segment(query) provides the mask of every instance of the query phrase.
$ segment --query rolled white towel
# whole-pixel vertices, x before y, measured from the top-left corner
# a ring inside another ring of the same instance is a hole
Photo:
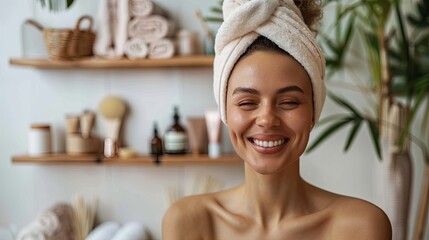
[[[164,15],[165,13],[160,7],[153,2],[149,0],[130,0],[130,15],[133,17],[145,17],[151,15],[157,14],[160,15]]]
[[[39,215],[36,219],[34,223],[37,229],[38,229],[44,234],[47,236],[52,236],[56,234],[61,231],[61,224],[56,213],[55,214],[52,210],[48,210]]]
[[[112,240],[145,240],[146,237],[146,233],[143,224],[136,222],[130,222],[128,223],[127,223],[121,228],[119,230],[111,239]]]
[[[117,7],[116,22],[115,20],[116,26],[116,30],[114,34],[114,42],[115,56],[118,57],[122,57],[124,54],[125,45],[128,38],[128,32],[127,34],[128,28],[129,18],[129,0],[117,0]]]
[[[173,41],[169,39],[161,39],[161,40],[154,42],[150,43],[149,46],[149,58],[152,59],[164,59],[173,57],[175,53],[175,45]]]
[[[133,38],[129,40],[128,40],[126,44],[125,45],[125,55],[130,59],[142,59],[146,57],[148,55],[149,51],[147,44],[142,40],[137,38]]]
[[[95,55],[103,57],[109,57],[109,55],[114,55],[110,52],[114,50],[112,50],[113,39],[112,37],[113,35],[111,26],[109,13],[110,9],[109,0],[100,0],[98,10],[97,18],[96,18],[98,29],[95,42],[93,47],[93,51]]]
[[[105,222],[96,227],[86,238],[86,240],[111,240],[121,227],[119,223],[111,221],[107,222]]]
[[[32,223],[21,229],[17,236],[16,240],[46,240],[46,238],[44,234],[42,232],[36,225],[33,221]]]
[[[137,17],[130,21],[128,27],[128,33],[129,37],[134,38],[139,38],[147,42],[153,42],[160,39],[173,36],[175,31],[175,24],[171,21],[164,17],[159,15],[152,15],[147,17]]]

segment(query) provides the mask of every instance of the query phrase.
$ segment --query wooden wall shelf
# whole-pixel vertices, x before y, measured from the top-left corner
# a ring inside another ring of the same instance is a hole
[[[63,164],[90,164],[113,165],[155,165],[155,158],[151,156],[141,156],[134,158],[125,159],[115,158],[105,158],[99,155],[78,155],[56,154],[47,154],[49,155],[33,156],[16,156],[12,157],[12,163],[21,164],[56,164],[54,165]],[[224,164],[238,164],[242,162],[235,154],[231,154],[229,155],[224,155],[216,159],[211,159],[206,155],[201,155],[197,156],[191,155],[164,155],[160,157],[160,165],[172,165],[195,164],[205,164],[209,165]]]
[[[142,59],[138,60],[122,59],[107,59],[91,57],[92,58],[85,58],[77,60],[63,61],[44,59],[22,58],[11,58],[9,62],[12,65],[48,69],[61,69],[84,68],[88,69],[125,68],[168,68],[179,67],[183,68],[190,67],[188,68],[205,67],[212,67],[214,59],[214,57],[209,55],[195,55],[197,56],[176,57],[168,59]]]

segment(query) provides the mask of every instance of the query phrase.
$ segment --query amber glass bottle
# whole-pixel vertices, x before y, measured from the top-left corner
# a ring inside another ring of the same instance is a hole
[[[157,156],[159,156],[163,154],[163,148],[162,139],[159,137],[158,132],[158,128],[156,123],[155,122],[153,132],[153,136],[151,140],[151,154]]]
[[[174,121],[170,128],[166,131],[164,138],[164,147],[165,153],[170,154],[183,154],[187,153],[188,147],[188,139],[186,130],[180,123],[180,116],[178,112],[178,108],[174,106],[174,113],[173,117]]]

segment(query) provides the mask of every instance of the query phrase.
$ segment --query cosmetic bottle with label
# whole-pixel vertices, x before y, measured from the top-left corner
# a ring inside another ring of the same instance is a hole
[[[164,149],[165,153],[170,154],[183,154],[187,153],[188,147],[188,139],[187,134],[185,129],[180,123],[180,118],[177,107],[174,107],[174,114],[173,116],[174,122],[171,126],[166,132],[164,138]]]
[[[163,146],[162,141],[158,134],[158,130],[157,123],[155,123],[154,126],[153,132],[153,136],[151,140],[151,154],[155,156],[159,156],[163,154]]]

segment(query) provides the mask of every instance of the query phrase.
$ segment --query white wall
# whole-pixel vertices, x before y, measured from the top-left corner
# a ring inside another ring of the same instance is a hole
[[[159,240],[161,229],[160,225],[164,209],[164,189],[168,186],[186,188],[187,179],[194,174],[205,174],[214,176],[225,181],[227,187],[239,184],[243,180],[242,165],[194,166],[69,166],[12,165],[10,156],[25,153],[27,145],[27,133],[30,122],[49,122],[54,126],[55,149],[59,151],[64,149],[63,130],[65,113],[78,113],[87,108],[95,110],[101,99],[108,94],[114,94],[123,97],[129,104],[131,111],[126,123],[125,134],[127,143],[141,152],[147,152],[153,121],[157,120],[163,132],[170,123],[173,105],[178,105],[184,119],[192,115],[202,115],[205,109],[215,107],[211,87],[211,69],[132,69],[110,70],[42,70],[12,66],[8,65],[9,57],[21,56],[20,28],[23,21],[27,18],[35,16],[29,0],[22,0],[11,3],[5,0],[0,0],[0,34],[0,138],[0,229],[12,226],[18,229],[31,221],[40,212],[58,201],[70,202],[75,194],[80,193],[88,197],[97,196],[100,202],[98,217],[100,221],[111,220],[122,222],[139,221],[145,224]],[[353,148],[347,154],[343,154],[342,150],[346,133],[338,134],[325,143],[312,154],[305,155],[302,159],[302,174],[311,183],[335,192],[358,197],[375,202],[373,169],[376,161],[366,130],[359,135]],[[178,0],[157,0],[156,2],[169,11],[179,24],[192,30],[201,30],[193,15],[194,8],[205,10],[218,1]],[[331,101],[326,102],[324,116],[339,110]],[[96,1],[84,1],[81,11],[93,11]],[[103,133],[102,118],[97,119],[97,131]],[[416,170],[416,186],[421,180],[421,174]],[[56,23],[72,22],[74,17],[71,16],[67,19]],[[417,195],[414,190],[414,203]]]

